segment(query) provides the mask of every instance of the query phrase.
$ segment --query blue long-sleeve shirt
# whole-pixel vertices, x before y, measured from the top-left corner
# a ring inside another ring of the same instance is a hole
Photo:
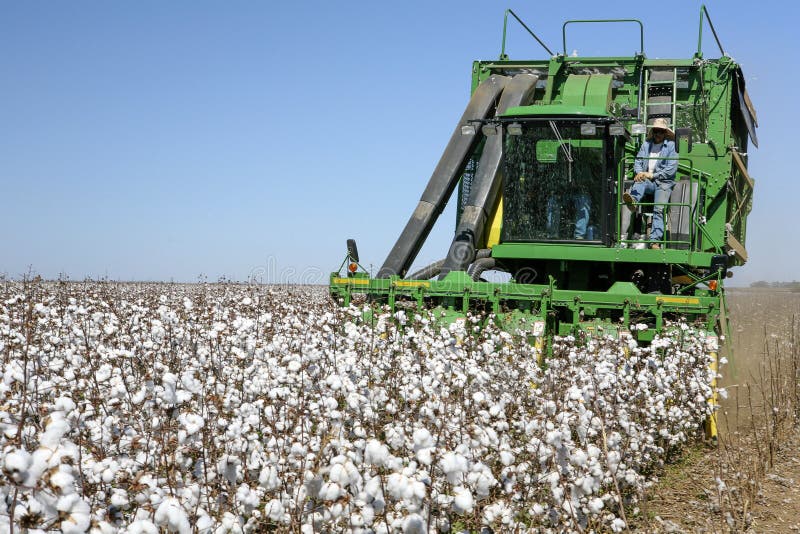
[[[674,181],[676,175],[678,163],[677,159],[658,159],[653,172],[653,181]],[[652,140],[646,140],[642,145],[637,155],[634,165],[634,170],[635,174],[648,171],[650,161],[649,159],[653,142]],[[658,158],[677,158],[678,155],[675,149],[675,142],[666,138],[662,145]]]

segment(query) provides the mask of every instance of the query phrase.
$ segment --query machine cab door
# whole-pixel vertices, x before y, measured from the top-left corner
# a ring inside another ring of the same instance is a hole
[[[609,136],[607,121],[578,120],[574,119],[533,120],[514,123],[505,128],[502,242],[552,242],[582,244],[611,244],[616,192],[616,182],[611,174],[616,167],[614,153],[618,143]]]

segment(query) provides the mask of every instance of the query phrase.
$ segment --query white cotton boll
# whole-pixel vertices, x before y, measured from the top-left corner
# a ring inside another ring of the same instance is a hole
[[[359,529],[365,526],[365,522],[363,516],[358,513],[354,513],[350,515],[350,526],[353,528]]]
[[[570,461],[576,466],[581,467],[585,465],[588,459],[587,453],[580,449],[575,449],[572,453],[570,457]]]
[[[231,485],[235,484],[239,479],[241,470],[240,466],[241,462],[238,458],[230,455],[223,455],[217,465],[217,470],[227,481]]]
[[[228,533],[232,534],[234,533],[238,534],[243,532],[242,526],[240,520],[230,512],[225,512],[222,518],[221,524],[217,528],[215,532],[220,534],[224,533]]]
[[[382,481],[380,476],[374,476],[366,481],[364,487],[364,491],[367,497],[367,501],[369,502],[373,500],[382,500]]]
[[[334,520],[339,517],[343,514],[344,508],[342,504],[337,502],[332,504],[329,508],[330,517],[334,519]]]
[[[126,507],[129,503],[129,498],[126,490],[122,489],[114,489],[110,501],[111,505],[118,508],[122,508]]]
[[[370,525],[374,522],[375,516],[375,508],[371,505],[368,504],[361,509],[361,514],[363,518],[365,525]]]
[[[112,462],[111,465],[102,472],[101,477],[102,481],[108,484],[112,482],[115,478],[116,473],[119,468],[118,462]]]
[[[238,501],[244,508],[247,513],[251,512],[259,503],[259,495],[246,484],[241,484],[237,490],[236,494],[236,498]]]
[[[411,480],[410,485],[410,495],[407,495],[407,498],[411,498],[415,499],[419,501],[423,500],[427,494],[427,489],[424,483],[418,480]]]
[[[402,530],[403,534],[426,534],[427,531],[426,527],[425,522],[421,516],[415,513],[409,515],[405,518],[403,523]]]
[[[492,488],[497,484],[497,480],[493,476],[488,468],[478,473],[472,472],[469,476],[469,481],[474,487],[479,498],[484,498],[488,496]]]
[[[617,450],[613,450],[608,452],[607,461],[609,466],[612,470],[616,469],[620,461],[620,454]]]
[[[296,372],[300,370],[302,366],[300,361],[296,360],[293,360],[288,363],[287,367],[290,372]]]
[[[326,409],[330,411],[335,410],[338,408],[338,402],[335,398],[331,397],[326,397],[324,400],[324,405]]]
[[[392,497],[398,500],[403,499],[414,491],[409,488],[409,478],[399,473],[391,473],[387,479],[386,484],[386,490]]]
[[[16,449],[6,455],[4,459],[4,470],[13,481],[17,483],[23,483],[28,476],[28,470],[31,466],[32,462],[32,455],[23,449]]]
[[[423,465],[430,465],[433,461],[433,454],[434,448],[425,448],[423,449],[419,449],[415,454],[416,459]]]
[[[389,458],[389,454],[388,447],[377,440],[372,439],[368,441],[364,455],[364,461],[368,464],[379,466],[385,465]]]
[[[45,447],[51,450],[57,449],[62,438],[70,429],[70,424],[63,418],[63,414],[60,412],[53,412],[50,417],[50,421],[46,424],[45,432],[40,435],[40,447]]]
[[[63,470],[60,470],[50,475],[49,481],[52,488],[58,489],[60,493],[64,494],[71,493],[75,479],[73,475]]]
[[[335,501],[337,499],[342,495],[341,487],[337,484],[332,482],[328,482],[323,484],[319,492],[318,497],[323,500]]]
[[[604,506],[603,500],[599,498],[594,498],[589,501],[588,506],[591,513],[595,514],[599,514],[602,510]]]
[[[414,448],[415,451],[432,447],[434,446],[434,439],[430,432],[425,428],[420,428],[415,430],[413,434]]]
[[[142,386],[140,390],[134,394],[131,398],[131,403],[134,405],[138,405],[143,402],[147,395],[147,391],[146,387]]]
[[[200,431],[204,426],[205,422],[203,417],[198,414],[192,413],[187,413],[179,415],[179,421],[185,430],[188,435],[192,435]]]
[[[625,522],[620,518],[615,518],[611,523],[611,528],[613,532],[620,532],[624,530],[626,526]]]
[[[54,411],[61,411],[65,413],[69,413],[76,408],[76,405],[72,399],[68,397],[63,396],[56,399],[54,403]]]
[[[329,477],[330,481],[335,482],[341,486],[346,487],[350,481],[349,476],[345,467],[341,464],[335,464],[330,468]]]
[[[134,520],[126,529],[127,534],[158,534],[158,527],[150,521],[146,519]]]
[[[172,373],[168,372],[162,376],[162,382],[163,390],[160,395],[160,397],[165,405],[171,406],[177,403],[176,385],[178,380],[178,377]]]
[[[273,464],[262,469],[259,475],[259,484],[268,491],[272,491],[279,488],[281,486],[282,482],[278,475],[277,469]]]
[[[278,522],[283,519],[284,511],[284,507],[281,501],[277,499],[271,499],[265,506],[265,512],[268,518],[273,521]]]
[[[583,394],[580,388],[573,385],[568,390],[568,396],[569,400],[576,401],[583,399]]]
[[[195,526],[198,534],[210,534],[213,530],[214,525],[214,521],[207,513],[203,512],[204,513],[198,513],[198,517]]]
[[[499,454],[501,463],[505,466],[509,466],[513,464],[515,459],[514,454],[507,450],[502,450]]]
[[[191,534],[192,530],[186,513],[181,506],[179,501],[174,498],[167,498],[159,505],[155,513],[154,520],[156,525],[167,528],[171,532],[177,532],[180,534]]]
[[[448,452],[440,459],[439,464],[440,467],[447,477],[448,482],[452,484],[456,483],[462,474],[468,470],[468,464],[466,458],[460,454],[452,452]]]
[[[90,524],[90,509],[89,504],[82,500],[78,494],[74,493],[59,498],[56,508],[66,516],[60,524],[62,534],[77,534],[86,532],[89,528]]]
[[[342,385],[342,381],[340,377],[336,374],[331,374],[326,378],[325,382],[331,389],[335,391],[341,389]]]
[[[453,508],[456,513],[463,514],[472,512],[474,504],[474,500],[470,490],[462,486],[458,486],[454,488],[455,497],[454,495]]]

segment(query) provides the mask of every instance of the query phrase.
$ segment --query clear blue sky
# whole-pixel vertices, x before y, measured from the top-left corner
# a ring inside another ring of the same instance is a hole
[[[690,57],[697,46],[699,2],[674,2],[651,9],[646,4],[586,1],[546,4],[516,1],[292,2],[213,2],[193,1],[0,2],[0,225],[0,273],[15,278],[31,269],[45,277],[106,277],[116,280],[197,280],[200,275],[246,280],[251,274],[268,281],[322,281],[343,259],[347,237],[357,238],[363,263],[378,268],[408,219],[468,100],[471,60],[498,57],[504,8],[513,8],[553,50],[561,50],[561,22],[571,18],[640,18],[645,26],[645,53],[652,58]],[[800,196],[794,133],[800,121],[800,76],[792,60],[800,46],[797,3],[786,4],[778,11],[750,1],[706,3],[726,51],[743,65],[749,91],[758,110],[760,149],[751,149],[751,173],[758,181],[747,241],[751,261],[731,280],[739,285],[759,279],[788,280],[797,278],[800,242],[797,231]],[[570,33],[568,47],[584,55],[632,54],[638,47],[638,35],[625,26],[600,34]],[[454,215],[449,208],[421,253],[417,265],[444,256],[452,236]],[[512,58],[544,58],[545,52],[516,25],[510,30],[508,50]],[[719,56],[707,26],[704,35],[706,57]]]

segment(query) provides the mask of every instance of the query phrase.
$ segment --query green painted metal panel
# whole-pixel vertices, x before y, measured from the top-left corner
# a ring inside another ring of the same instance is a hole
[[[500,259],[510,259],[514,258],[529,259],[553,259],[583,261],[610,262],[621,262],[663,264],[679,263],[700,267],[710,267],[714,253],[688,252],[684,250],[662,249],[658,250],[625,248],[617,247],[612,248],[601,245],[579,244],[527,243],[502,243],[492,247],[492,257]]]

